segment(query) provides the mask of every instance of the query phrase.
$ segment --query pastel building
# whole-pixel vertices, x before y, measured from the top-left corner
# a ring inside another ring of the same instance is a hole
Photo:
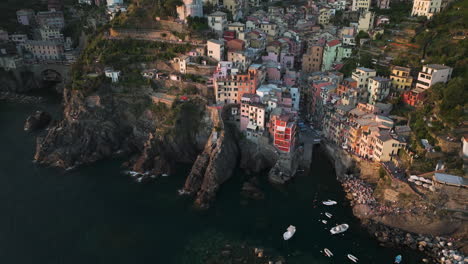
[[[259,132],[265,130],[265,105],[262,104],[259,96],[255,94],[247,93],[242,96],[241,100],[240,127],[240,131],[250,130],[253,132]]]
[[[35,15],[33,10],[31,9],[21,9],[16,12],[17,18],[17,20],[19,24],[28,26],[34,23],[34,17]]]
[[[414,16],[424,16],[430,19],[437,13],[438,13],[447,6],[447,5],[449,1],[447,0],[414,0],[411,15]]]
[[[302,61],[302,71],[308,73],[310,73],[320,71],[322,63],[323,57],[323,48],[324,48],[323,44],[315,43],[317,44],[312,44],[308,46],[307,52],[303,54]]]
[[[63,12],[59,11],[51,10],[53,11],[46,11],[38,12],[36,16],[36,21],[40,27],[46,27],[62,29],[65,27],[65,22],[63,14]]]
[[[353,0],[352,3],[351,10],[354,11],[364,12],[369,11],[371,5],[371,1],[369,0]]]
[[[176,7],[176,9],[179,19],[186,21],[189,16],[192,17],[203,17],[203,5],[202,0],[183,0],[183,5],[179,6]]]
[[[211,39],[207,41],[207,53],[208,57],[212,58],[218,61],[222,61],[224,57],[224,41],[221,40]]]
[[[297,128],[295,120],[293,114],[285,111],[280,107],[273,110],[270,116],[270,124],[271,130],[273,137],[273,144],[279,151],[283,152],[288,153],[294,150],[296,142],[296,134]]]
[[[403,67],[399,66],[394,66],[392,69],[391,73],[390,78],[392,81],[392,86],[399,91],[407,91],[411,89],[413,78],[410,74],[410,68]]]
[[[53,41],[45,41],[31,40],[27,40],[24,44],[25,50],[31,54],[35,59],[40,60],[59,60],[63,59],[64,55],[64,45]]]
[[[380,102],[382,101],[389,95],[391,86],[391,80],[389,79],[378,76],[374,77],[370,77],[369,80],[368,88],[369,98],[369,104],[375,104],[376,102]]]
[[[223,12],[219,11],[217,11],[209,15],[208,16],[208,25],[211,30],[219,34],[219,35],[223,33],[223,32],[227,26],[227,14]]]

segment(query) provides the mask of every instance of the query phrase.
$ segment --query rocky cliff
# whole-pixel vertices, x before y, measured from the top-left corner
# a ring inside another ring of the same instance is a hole
[[[41,164],[65,168],[69,168],[84,164],[88,164],[118,154],[127,154],[130,158],[127,164],[132,170],[154,174],[172,173],[177,163],[194,163],[183,189],[195,195],[195,202],[200,207],[206,208],[213,199],[221,184],[231,177],[237,164],[239,152],[235,138],[236,132],[230,126],[225,126],[216,109],[207,107],[204,99],[194,98],[186,102],[175,102],[173,106],[155,105],[150,101],[151,89],[143,89],[127,94],[109,85],[91,94],[86,95],[81,91],[65,89],[64,94],[64,117],[37,139],[35,160]]]
[[[239,154],[239,150],[235,138],[235,132],[233,128],[224,124],[217,109],[209,109],[214,123],[214,127],[202,153],[197,158],[186,180],[183,190],[186,193],[196,195],[195,203],[198,207],[203,208],[209,207],[210,203],[214,198],[221,184],[228,180],[232,175],[237,164]]]

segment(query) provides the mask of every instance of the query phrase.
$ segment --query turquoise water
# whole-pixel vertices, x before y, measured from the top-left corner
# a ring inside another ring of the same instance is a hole
[[[282,187],[274,187],[266,183],[261,186],[265,193],[265,199],[260,201],[248,201],[239,194],[244,176],[239,170],[233,179],[223,186],[214,205],[210,210],[201,212],[193,209],[191,199],[177,195],[177,190],[182,186],[189,167],[181,165],[179,173],[147,184],[138,184],[122,174],[121,160],[110,160],[69,172],[40,167],[32,163],[34,148],[34,138],[23,131],[24,120],[33,110],[44,109],[58,113],[58,101],[49,98],[47,103],[37,106],[0,103],[0,213],[0,263],[15,264],[46,263],[50,264],[99,263],[202,263],[201,256],[212,254],[213,249],[228,243],[246,243],[250,245],[271,249],[272,254],[287,256],[288,263],[351,263],[345,256],[350,253],[358,257],[361,263],[391,263],[395,255],[402,254],[405,263],[418,263],[422,256],[410,251],[380,247],[359,225],[346,204],[341,188],[335,179],[332,165],[319,150],[315,151],[311,174],[298,176],[292,183]],[[340,223],[350,223],[350,229],[343,235],[331,236],[328,229]],[[297,231],[293,238],[286,243],[282,240],[282,234],[290,224],[297,226]],[[326,207],[319,204],[314,208],[314,200],[334,199],[339,202],[338,206]],[[334,215],[327,225],[321,223],[325,209]],[[333,251],[335,257],[330,259],[323,256],[320,251],[325,247]]]

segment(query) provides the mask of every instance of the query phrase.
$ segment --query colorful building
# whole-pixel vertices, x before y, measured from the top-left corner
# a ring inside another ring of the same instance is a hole
[[[276,148],[282,152],[288,153],[294,150],[296,142],[296,123],[294,119],[294,114],[285,112],[282,108],[278,107],[273,110],[270,116],[270,125],[273,137],[273,143]]]
[[[438,64],[427,64],[429,65],[424,65],[422,71],[418,75],[417,83],[416,84],[416,88],[419,88],[427,90],[433,85],[437,83],[446,83],[450,80],[453,68],[444,65]]]
[[[407,91],[411,89],[412,81],[413,83],[413,78],[410,74],[410,68],[403,67],[399,66],[394,66],[391,73],[390,78],[392,81],[392,86],[399,91]]]

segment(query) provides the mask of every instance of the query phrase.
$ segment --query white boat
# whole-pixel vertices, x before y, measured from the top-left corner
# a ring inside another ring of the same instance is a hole
[[[342,225],[338,225],[330,229],[331,234],[337,234],[345,232],[349,227],[349,225],[347,224],[340,224]]]
[[[329,200],[321,202],[325,205],[329,206],[332,205],[336,205],[337,203],[337,202],[332,200]]]
[[[320,221],[324,224],[327,224],[327,221],[326,220],[322,220]]]
[[[296,231],[296,227],[292,225],[290,225],[287,229],[287,231],[283,234],[283,238],[284,240],[288,240],[293,236]]]
[[[324,214],[329,218],[333,217],[332,216],[332,214],[327,212]]]
[[[347,257],[352,261],[356,263],[358,262],[358,258],[350,254],[348,254]]]
[[[325,248],[324,247],[324,252],[327,257],[332,257],[333,255],[333,254],[329,249]]]
[[[137,176],[141,174],[135,171],[127,171],[126,174],[132,177],[136,177]]]
[[[143,182],[144,178],[144,176],[140,176],[142,177],[139,177],[135,180],[139,183]]]
[[[165,174],[160,175],[163,177],[168,177],[170,175],[163,173]]]
[[[150,178],[155,179],[156,177],[156,175],[152,174],[154,175],[150,175]]]

